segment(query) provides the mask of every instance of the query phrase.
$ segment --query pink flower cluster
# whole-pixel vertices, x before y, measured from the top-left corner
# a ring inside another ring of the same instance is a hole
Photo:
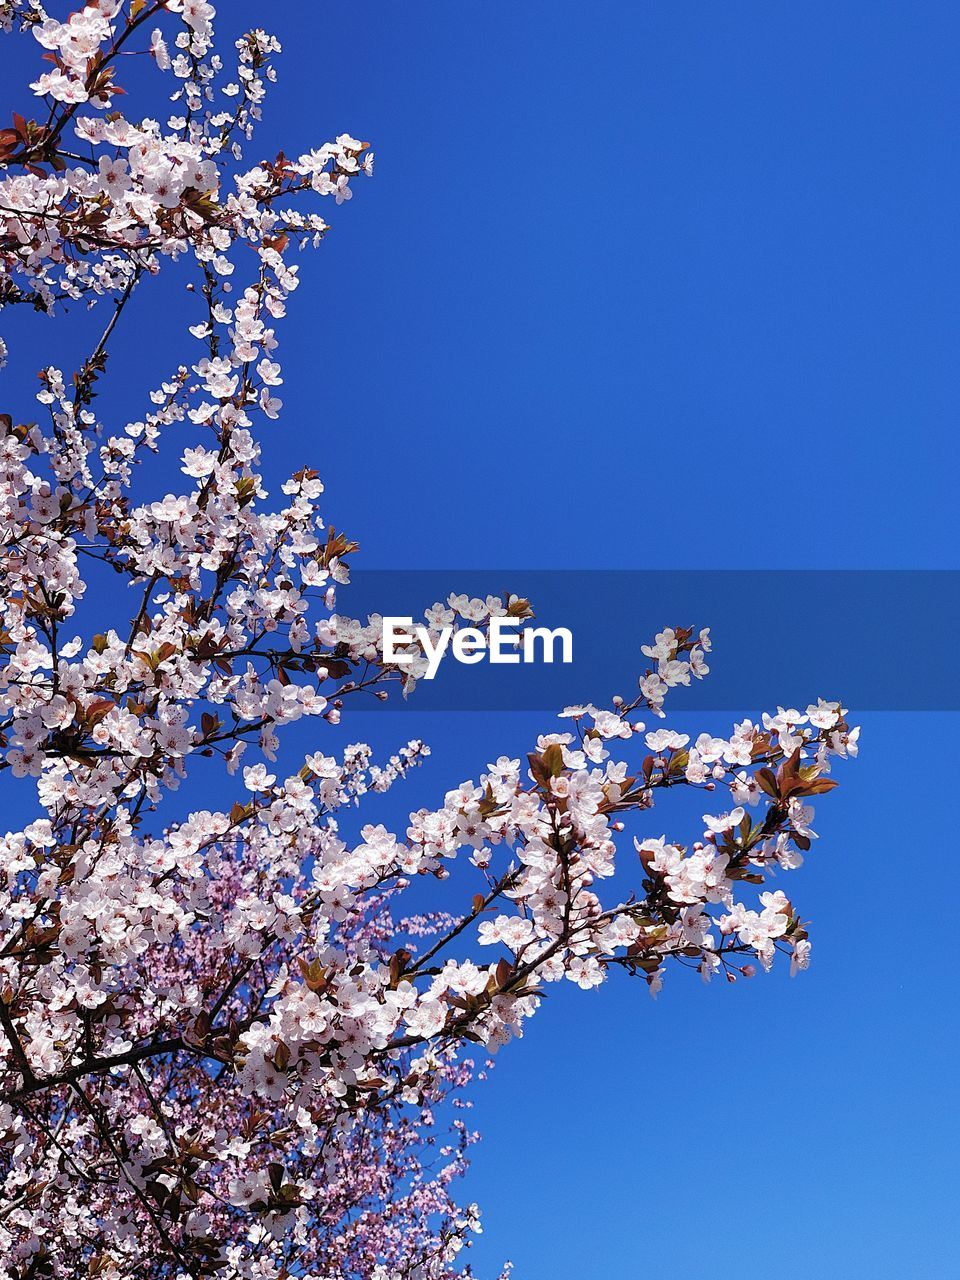
[[[32,87],[44,100],[41,123],[18,116],[0,135],[0,299],[56,312],[60,300],[109,295],[109,319],[72,378],[50,365],[41,376],[40,423],[0,413],[0,778],[19,787],[32,819],[0,840],[0,1280],[94,1276],[438,1280],[470,1273],[462,1255],[480,1221],[452,1197],[475,1135],[465,1119],[474,1062],[521,1033],[550,982],[597,988],[614,968],[640,976],[656,994],[671,962],[734,981],[783,953],[797,970],[809,963],[808,929],[784,891],[762,888],[771,876],[798,868],[814,836],[812,799],[833,788],[832,761],[857,754],[857,734],[839,703],[823,701],[737,724],[728,739],[645,727],[639,715],[661,716],[669,689],[706,677],[710,634],[676,627],[656,636],[634,702],[567,708],[562,731],[542,734],[525,762],[503,756],[396,832],[351,821],[367,793],[388,791],[429,753],[416,739],[380,766],[363,743],[283,765],[281,730],[304,717],[337,723],[348,699],[414,688],[426,661],[414,652],[402,669],[384,661],[382,618],[352,619],[335,611],[356,544],[322,523],[320,478],[304,466],[269,503],[256,430],[282,413],[278,328],[298,276],[289,253],[326,230],[318,213],[293,211],[294,197],[349,198],[351,179],[371,167],[368,147],[348,134],[302,157],[243,168],[240,154],[259,116],[278,43],[259,30],[239,40],[236,79],[225,84],[213,41],[214,7],[202,0],[100,0],[66,16],[7,0],[0,24],[30,33],[51,57]],[[93,406],[113,335],[136,288],[168,262],[191,280],[190,358],[151,392],[138,420],[107,426]],[[119,54],[141,42],[184,110],[164,126],[117,111]],[[684,844],[640,830],[662,793],[679,786],[711,796],[697,839]],[[526,599],[453,596],[424,610],[428,630],[532,614]],[[215,769],[235,778],[233,805],[177,815],[171,793]],[[182,461],[178,493],[155,492],[144,462],[161,449]],[[443,912],[413,914],[410,885],[434,878]]]

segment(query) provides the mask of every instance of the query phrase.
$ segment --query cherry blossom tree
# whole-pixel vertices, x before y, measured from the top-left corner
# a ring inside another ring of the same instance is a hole
[[[213,6],[203,0],[97,0],[57,17],[37,0],[2,0],[0,24],[42,52],[31,108],[0,130],[0,300],[58,316],[72,302],[90,307],[90,355],[69,375],[50,365],[41,374],[39,423],[0,413],[2,621],[0,625],[0,782],[29,820],[0,838],[0,1278],[436,1279],[471,1274],[463,1252],[480,1222],[453,1194],[475,1136],[466,1113],[489,1054],[516,1036],[556,981],[596,988],[616,968],[658,991],[670,964],[735,981],[784,954],[793,970],[806,968],[811,946],[799,911],[769,876],[798,867],[813,838],[811,799],[832,789],[831,761],[857,753],[857,733],[836,701],[741,721],[725,739],[646,727],[672,688],[707,676],[708,632],[666,628],[649,647],[635,699],[566,709],[562,724],[538,738],[525,761],[502,757],[394,833],[377,824],[353,828],[355,807],[400,781],[429,751],[413,740],[379,766],[365,744],[325,754],[323,730],[359,701],[412,692],[427,663],[417,643],[386,662],[380,616],[353,619],[336,612],[357,544],[321,521],[319,476],[304,466],[272,505],[261,476],[258,430],[281,415],[278,331],[299,276],[293,253],[324,238],[323,197],[342,205],[374,164],[368,144],[347,134],[297,157],[245,162],[280,46],[261,29],[242,35],[228,56],[214,51]],[[148,394],[140,418],[118,426],[101,421],[93,401],[129,302],[164,266],[188,282],[186,361]],[[526,599],[451,597],[424,610],[428,630],[533,616]],[[675,787],[703,792],[704,823],[688,841],[652,835],[647,810]],[[133,115],[119,69],[135,50],[174,105],[166,124]],[[171,800],[215,773],[235,790],[232,807],[182,813]],[[318,747],[286,775],[278,763],[283,729],[313,716]],[[157,493],[148,460],[157,453],[180,458],[180,492]],[[414,910],[410,890],[435,879],[435,912]]]

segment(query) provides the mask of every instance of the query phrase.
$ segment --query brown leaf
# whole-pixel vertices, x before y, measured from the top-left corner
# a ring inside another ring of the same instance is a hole
[[[767,767],[763,767],[757,771],[755,776],[759,786],[767,795],[774,799],[779,799],[779,791],[776,776],[771,769]]]
[[[811,781],[798,788],[798,794],[808,796],[822,794],[836,788],[840,784],[834,779],[822,777]]]

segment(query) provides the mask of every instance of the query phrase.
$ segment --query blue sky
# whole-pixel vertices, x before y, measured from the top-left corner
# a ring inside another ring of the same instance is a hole
[[[299,348],[327,371],[321,426],[334,432],[325,472],[375,564],[456,565],[531,562],[585,565],[935,566],[950,561],[957,521],[944,462],[954,449],[958,244],[956,7],[946,3],[534,3],[326,5],[315,16],[315,40],[298,39],[299,13],[277,14],[288,51],[280,99],[269,125],[294,145],[343,126],[374,142],[378,175],[338,217],[326,253],[311,267],[322,283],[298,298]],[[412,474],[423,501],[409,512]]]
[[[308,462],[326,477],[331,518],[361,542],[367,565],[406,569],[457,568],[958,568],[956,480],[960,12],[950,3],[621,0],[379,4],[265,7],[240,0],[225,6],[224,29],[262,22],[284,40],[280,84],[268,106],[261,150],[295,152],[346,129],[375,144],[377,175],[338,211],[325,246],[302,264],[305,280],[283,332],[286,414],[271,443],[277,473]],[[800,980],[775,975],[727,989],[672,976],[655,1005],[638,985],[614,981],[597,994],[558,991],[478,1095],[475,1120],[485,1134],[466,1191],[485,1206],[486,1234],[473,1253],[482,1276],[512,1256],[518,1280],[623,1280],[648,1269],[683,1275],[728,1268],[747,1280],[787,1267],[808,1276],[937,1279],[960,1272],[957,1201],[956,1006],[951,910],[958,886],[954,806],[932,779],[941,750],[951,755],[957,715],[869,713],[860,759],[819,807],[821,839],[791,889],[814,925],[814,967]],[[368,736],[381,746],[418,731],[436,748],[432,762],[388,802],[396,818],[505,753],[518,754],[546,724],[543,715],[424,715],[348,719],[341,738]],[[116,356],[136,405],[170,362],[161,336],[182,323],[170,293],[137,296],[140,331],[121,336]],[[952,649],[956,636],[927,634],[918,617],[916,650],[889,677],[904,682],[927,648]],[[18,337],[40,348],[44,321],[29,317]],[[850,637],[870,661],[871,635]],[[608,695],[601,673],[585,698]]]

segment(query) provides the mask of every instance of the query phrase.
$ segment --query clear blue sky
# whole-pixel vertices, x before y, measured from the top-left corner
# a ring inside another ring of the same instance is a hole
[[[267,7],[230,0],[224,26],[256,21],[278,32],[286,48],[261,150],[295,152],[345,129],[374,143],[378,170],[349,206],[329,212],[335,230],[304,272],[283,336],[285,425],[272,439],[277,472],[309,461],[328,481],[330,510],[376,567],[957,568],[957,396],[960,10],[950,2],[694,0],[353,3]],[[629,1280],[640,1274],[837,1277],[936,1280],[960,1274],[956,992],[952,912],[958,885],[954,803],[938,793],[924,758],[953,752],[957,715],[866,715],[862,757],[820,807],[822,838],[792,888],[815,930],[811,973],[710,989],[672,975],[656,1005],[637,986],[613,982],[595,995],[559,991],[479,1094],[475,1120],[485,1133],[466,1190],[485,1206],[486,1235],[473,1253],[483,1276],[512,1256],[519,1280]],[[348,720],[344,740],[421,732],[437,751],[429,766],[383,807],[385,818],[435,797],[503,751],[517,755],[544,724],[543,716],[436,716]],[[131,392],[168,369],[168,349],[122,338]],[[155,335],[174,331],[168,294],[136,301]],[[909,681],[913,653],[894,676]]]

